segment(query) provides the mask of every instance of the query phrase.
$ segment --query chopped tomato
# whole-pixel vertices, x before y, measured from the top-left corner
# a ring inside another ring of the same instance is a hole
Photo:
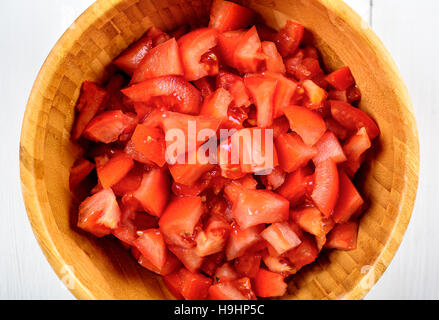
[[[305,80],[302,85],[305,90],[307,96],[309,100],[309,104],[306,106],[311,109],[315,109],[320,108],[322,104],[325,100],[327,98],[327,94],[325,90],[318,86],[314,81],[310,80]]]
[[[142,154],[135,149],[133,141],[128,141],[125,147],[124,152],[134,160],[135,160],[141,163],[152,166],[155,164],[147,158]]]
[[[210,96],[206,98],[203,104],[200,114],[203,115],[209,116],[220,119],[222,122],[226,120],[228,116],[228,110],[229,106],[232,101],[232,96],[227,90],[223,88],[219,88]]]
[[[275,38],[275,42],[281,55],[284,57],[294,54],[299,47],[302,41],[304,33],[304,27],[300,24],[294,21],[288,20],[285,27],[278,32]]]
[[[256,24],[257,31],[259,36],[262,41],[268,41],[275,42],[275,38],[277,34],[277,31],[268,26],[264,24]]]
[[[105,189],[84,200],[79,207],[78,227],[98,237],[102,237],[111,233],[111,231],[117,227],[120,220],[121,212],[112,189]]]
[[[336,121],[349,130],[359,130],[364,126],[371,141],[380,135],[380,131],[374,120],[371,119],[366,113],[359,109],[354,107],[347,103],[340,101],[330,100],[331,111],[332,115]]]
[[[307,145],[312,146],[317,143],[326,131],[326,125],[324,121],[320,115],[313,111],[303,107],[299,106],[290,106],[292,107],[284,108],[284,112],[290,123],[290,128],[300,136]]]
[[[311,159],[317,155],[317,149],[313,147],[305,145],[301,138],[297,134],[293,133],[288,133],[280,136],[275,140],[276,149],[278,156],[281,169],[288,173],[293,172],[302,167],[306,166]]]
[[[218,267],[216,271],[214,276],[215,282],[226,282],[234,280],[236,280],[239,276],[230,264],[226,262],[222,266]]]
[[[181,77],[175,76],[164,76],[146,80],[140,83],[132,85],[132,86],[121,91],[132,100],[138,102],[152,103],[158,106],[165,106],[171,110],[183,113],[195,115],[199,113],[201,105],[201,94],[194,86]]]
[[[326,248],[342,250],[351,250],[356,249],[357,244],[358,222],[348,222],[341,224],[337,224],[332,231],[328,234],[327,239],[325,246]]]
[[[90,81],[85,81],[82,86],[81,93],[78,103],[76,107],[79,112],[74,125],[72,132],[72,139],[79,139],[82,135],[89,122],[93,119],[100,109],[105,101],[107,96],[107,92],[96,84]]]
[[[261,256],[262,255],[252,254],[247,254],[249,255],[244,255],[239,257],[235,259],[234,266],[234,267],[238,274],[245,277],[254,278],[257,274],[260,268]]]
[[[205,229],[198,233],[195,240],[197,244],[196,249],[197,254],[202,257],[214,254],[220,252],[224,249],[231,227],[223,218],[217,217],[212,216],[207,223]]]
[[[167,258],[167,251],[165,243],[159,229],[150,229],[138,232],[139,237],[133,243],[140,252],[154,267],[158,269],[162,269],[166,262]]]
[[[166,259],[165,263],[162,268],[159,269],[154,266],[146,257],[142,256],[141,256],[137,259],[139,264],[145,268],[157,274],[164,276],[168,275],[174,272],[177,268],[181,267],[181,264],[179,260],[172,253],[168,251],[166,255]]]
[[[280,255],[286,252],[299,245],[301,241],[294,231],[291,228],[287,222],[281,222],[283,223],[277,222],[279,223],[274,223],[270,226],[265,229],[261,234],[261,235],[277,252]]]
[[[336,223],[341,223],[346,222],[350,219],[352,215],[360,209],[364,203],[364,202],[361,196],[350,179],[343,170],[339,170],[339,197],[333,213],[333,218]]]
[[[204,163],[200,162],[196,152],[186,154],[186,159],[185,163],[177,163],[169,166],[169,170],[175,182],[180,183],[178,184],[189,186],[194,184],[201,178],[203,174],[213,169],[215,165],[210,163]]]
[[[279,53],[276,46],[274,42],[268,41],[263,41],[262,44],[262,52],[265,54],[266,58],[266,65],[267,71],[273,72],[276,73],[285,74],[286,70],[282,57]]]
[[[278,273],[285,276],[296,273],[296,269],[294,268],[286,257],[280,255],[274,256],[276,255],[270,255],[268,251],[264,251],[262,258],[264,263],[269,270],[269,271],[273,272]],[[275,251],[275,248],[271,250]]]
[[[312,175],[308,172],[307,168],[301,168],[289,174],[288,174],[284,183],[277,191],[279,194],[290,201],[290,205],[293,207],[298,205],[307,193],[308,189],[312,188],[312,181],[313,183]]]
[[[206,77],[193,81],[193,83],[200,91],[203,98],[204,99],[210,96],[214,93],[215,89],[215,77]]]
[[[114,64],[125,72],[129,75],[132,75],[139,65],[147,53],[152,49],[153,45],[153,41],[149,35],[149,31],[146,34],[122,53],[117,59],[113,61]]]
[[[193,273],[183,268],[176,272],[177,275],[172,274],[164,277],[165,283],[171,292],[177,292],[183,297],[187,300],[202,300],[207,298],[208,291],[212,283],[210,278],[206,277],[199,273]]]
[[[98,178],[100,183],[104,189],[109,188],[121,181],[130,171],[134,166],[134,162],[131,157],[130,157],[124,153],[118,153],[111,158],[102,165],[97,162],[96,166]]]
[[[70,170],[69,183],[69,187],[72,192],[79,184],[82,181],[90,174],[95,167],[95,165],[89,161],[85,159],[79,159]]]
[[[243,78],[237,75],[227,72],[221,71],[217,77],[216,84],[218,88],[222,87],[230,92],[233,98],[235,106],[239,108],[245,108],[249,107],[251,103],[249,95],[244,83]]]
[[[283,185],[284,181],[285,183],[286,174],[283,170],[278,167],[276,167],[270,174],[261,176],[262,183],[264,184],[267,190],[276,190]]]
[[[229,183],[225,185],[224,189],[224,193],[229,200],[232,204],[236,202],[237,201],[242,190],[243,189],[256,190],[257,185],[257,181],[250,175],[248,174],[243,177],[239,179],[233,180]]]
[[[265,128],[271,126],[273,122],[274,103],[274,96],[277,85],[277,80],[272,79],[257,75],[259,76],[250,76],[245,78],[244,81],[245,85],[249,91],[256,106],[257,110],[257,123],[258,127]]]
[[[285,294],[287,289],[287,285],[284,281],[284,277],[280,274],[269,271],[265,269],[261,268],[256,276],[254,280],[254,290],[257,296],[266,298],[271,297],[281,296]]]
[[[372,145],[368,135],[365,128],[360,128],[358,132],[349,139],[343,146],[344,153],[345,153],[348,161],[344,164],[344,168],[349,176],[353,177],[360,167],[364,159],[365,153]]]
[[[138,67],[134,72],[131,82],[132,84],[141,82],[151,78],[166,76],[184,76],[184,71],[181,59],[178,45],[174,37],[164,43],[160,44],[149,51],[142,60]]]
[[[165,42],[170,39],[170,36],[166,33],[160,29],[153,26],[148,30],[146,35],[153,40],[153,47],[155,47]]]
[[[179,245],[183,247],[187,247],[191,245],[192,239],[190,239],[193,234],[196,225],[197,225],[204,210],[202,205],[202,201],[200,197],[188,196],[190,197],[185,197],[177,198],[171,201],[166,208],[161,217],[159,223],[160,228],[167,242],[172,244]]]
[[[185,78],[190,81],[197,80],[206,76],[212,76],[218,74],[219,69],[217,56],[210,50],[216,46],[218,42],[218,30],[211,28],[202,28],[190,32],[181,37],[178,41],[178,46],[179,44],[184,70]]]
[[[233,30],[246,27],[253,23],[255,17],[255,13],[249,9],[232,2],[221,0],[214,0],[212,6],[210,14],[210,18],[209,27],[218,29],[221,33],[222,32]]]
[[[268,71],[263,74],[267,77],[272,79],[277,80],[277,86],[274,94],[274,98],[273,105],[274,103],[273,116],[275,119],[280,117],[284,115],[284,109],[290,106],[292,98],[297,88],[297,84],[292,80],[280,74],[273,73]]]
[[[261,240],[260,233],[263,231],[264,227],[263,225],[259,225],[247,228],[248,229],[241,229],[235,225],[232,230],[225,251],[227,260],[230,261],[234,259],[244,255],[247,249],[248,249],[257,243]]]
[[[349,131],[332,118],[326,118],[325,121],[327,129],[332,132],[336,135],[338,139],[342,140],[346,139],[349,133]]]
[[[182,247],[168,244],[168,247],[171,252],[178,258],[189,271],[194,272],[198,272],[201,268],[204,262],[204,258],[197,255],[195,247],[191,247],[187,248]]]
[[[234,54],[239,43],[241,39],[246,32],[245,30],[233,30],[235,31],[230,31],[218,34],[218,51],[222,62],[230,67],[235,67]]]
[[[245,229],[259,224],[286,221],[288,218],[289,201],[275,193],[264,190],[246,190],[242,190],[236,202],[233,206],[232,215],[235,219],[241,228]]]
[[[338,198],[339,187],[339,183],[338,170],[336,165],[334,161],[330,159],[323,161],[316,164],[315,175],[314,189],[311,196],[312,199],[318,208],[323,214],[325,217],[329,217],[332,213]]]
[[[331,230],[334,225],[333,219],[329,218],[325,218],[322,214],[317,208],[311,207],[304,207],[304,208],[293,210],[291,213],[292,218],[301,228],[307,232],[316,236],[322,236],[327,234]]]
[[[138,189],[133,193],[133,197],[138,200],[146,212],[150,214],[155,216],[160,217],[167,204],[169,198],[170,190],[170,183],[168,174],[165,169],[153,168],[148,172],[143,174],[143,177],[140,185]]]
[[[302,238],[302,242],[299,246],[292,250],[287,253],[288,258],[294,265],[298,270],[304,266],[314,262],[318,255],[318,250],[315,243],[309,236]]]
[[[327,131],[315,145],[316,150],[317,148],[318,154],[312,159],[316,163],[329,159],[333,160],[335,163],[339,163],[343,162],[347,160],[342,147],[335,134],[330,131]]]
[[[234,60],[233,65],[239,72],[246,73],[250,73],[255,72],[264,71],[265,67],[266,56],[262,51],[262,46],[256,29],[253,25],[253,27],[240,37],[237,45],[234,52]]]
[[[160,167],[163,167],[166,162],[165,156],[166,150],[166,145],[165,138],[164,134],[161,129],[157,128],[150,127],[146,125],[142,124],[138,124],[131,138],[135,149],[143,156],[156,164]]]
[[[344,67],[340,69],[333,72],[327,76],[326,75],[325,80],[335,88],[338,90],[345,90],[354,85],[355,81],[352,75],[351,71],[349,67]]]

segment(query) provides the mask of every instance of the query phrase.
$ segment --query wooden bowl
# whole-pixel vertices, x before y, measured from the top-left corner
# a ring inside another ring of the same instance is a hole
[[[26,110],[21,134],[20,157],[22,189],[28,213],[35,235],[47,258],[59,277],[68,280],[71,291],[78,299],[168,299],[172,297],[162,284],[161,278],[140,267],[127,251],[111,239],[97,239],[78,230],[73,224],[72,199],[68,186],[69,170],[80,150],[69,139],[74,116],[74,109],[82,82],[87,79],[101,81],[107,76],[107,65],[152,25],[169,31],[182,24],[207,23],[210,1],[194,0],[99,0],[83,13],[56,44],[43,66],[33,87]],[[313,32],[316,45],[321,51],[329,70],[349,64],[363,94],[361,107],[377,121],[382,132],[377,148],[361,174],[360,188],[371,206],[361,219],[357,249],[349,252],[335,251],[326,254],[291,279],[285,299],[361,299],[386,269],[399,245],[409,221],[415,199],[418,180],[419,150],[416,124],[407,90],[391,57],[380,41],[359,16],[340,0],[250,0],[240,2],[260,13],[270,27],[278,28],[283,26],[288,18],[296,19]]]

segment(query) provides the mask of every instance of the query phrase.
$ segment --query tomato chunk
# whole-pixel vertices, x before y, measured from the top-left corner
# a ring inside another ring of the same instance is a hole
[[[114,142],[118,140],[120,135],[124,132],[131,123],[133,119],[125,115],[122,111],[118,110],[112,111],[107,111],[97,116],[91,120],[85,129],[84,136],[88,139],[97,142],[109,143]]]
[[[210,50],[216,46],[218,42],[218,30],[211,28],[202,28],[190,32],[181,37],[178,41],[180,49],[184,70],[185,78],[190,81],[197,80],[206,76],[212,76],[218,74],[219,68],[217,56]]]
[[[315,145],[316,150],[317,148],[318,154],[312,159],[316,163],[329,159],[333,160],[334,162],[339,163],[346,161],[347,159],[344,153],[343,149],[334,133],[327,131]]]
[[[314,241],[309,237],[304,237],[301,244],[297,247],[287,253],[288,258],[294,265],[298,270],[304,266],[314,262],[317,257],[319,252]]]
[[[288,220],[289,208],[289,201],[275,193],[264,190],[243,190],[240,194],[238,199],[233,206],[232,215],[235,219],[241,228],[245,229],[259,224],[266,223],[282,222]]]
[[[261,240],[260,233],[263,231],[264,227],[263,225],[257,225],[246,229],[242,229],[238,226],[234,226],[229,238],[226,249],[226,257],[229,262],[234,259],[244,255],[247,249],[248,249],[257,243]]]
[[[157,274],[164,276],[168,275],[172,273],[181,266],[180,262],[171,252],[167,251],[165,264],[164,264],[162,268],[159,269],[154,266],[146,257],[142,256],[141,256],[137,259],[139,264],[145,268]]]
[[[134,162],[131,157],[123,153],[115,154],[110,160],[104,160],[105,164],[100,164],[98,158],[96,167],[97,171],[98,178],[100,183],[104,189],[111,187],[123,179],[134,166]]]
[[[332,213],[338,198],[339,187],[339,183],[338,170],[336,165],[331,159],[316,164],[315,175],[315,182],[314,189],[311,196],[312,199],[318,208],[323,214],[325,217],[329,217]]]
[[[325,80],[335,88],[338,90],[345,90],[354,85],[355,81],[352,75],[351,71],[349,67],[344,67],[340,69],[333,72],[327,76],[326,75]]]
[[[205,230],[198,233],[195,240],[197,244],[196,249],[197,254],[202,257],[214,254],[220,252],[224,249],[231,227],[223,218],[217,217],[212,216],[207,223]]]
[[[187,248],[182,247],[173,245],[168,245],[169,250],[179,259],[188,270],[195,273],[199,271],[202,266],[205,258],[198,256],[197,251],[196,253],[196,248],[193,247]]]
[[[274,98],[273,105],[274,103],[273,117],[278,118],[284,115],[284,109],[290,106],[292,98],[294,95],[298,86],[296,82],[286,77],[281,74],[269,72],[268,71],[264,73],[266,77],[277,80],[277,86],[274,94]]]
[[[187,300],[201,300],[206,299],[210,287],[212,283],[210,278],[206,277],[199,273],[193,273],[184,268],[182,268],[174,274],[169,275],[164,277],[165,283],[170,289],[171,293],[177,291],[179,295],[183,297]]]
[[[333,213],[333,218],[336,223],[341,223],[346,222],[350,219],[352,215],[360,209],[364,203],[364,202],[361,196],[350,179],[343,170],[339,170],[339,197]]]
[[[117,227],[120,220],[121,212],[112,189],[105,189],[84,200],[79,207],[78,227],[91,233],[98,237],[102,237],[111,233],[111,231]]]
[[[159,223],[160,228],[164,236],[167,243],[188,247],[191,241],[187,239],[193,234],[195,226],[197,225],[204,210],[202,205],[202,201],[200,197],[188,196],[190,197],[183,197],[172,200],[166,208],[161,217]]]
[[[319,237],[325,235],[333,228],[334,224],[333,220],[330,218],[325,218],[322,214],[317,208],[311,207],[305,207],[305,208],[294,210],[291,213],[292,219],[304,230],[309,233]]]
[[[175,76],[164,76],[146,80],[140,83],[132,85],[132,86],[121,91],[132,100],[138,102],[153,103],[158,106],[165,106],[172,110],[183,113],[195,115],[199,113],[201,105],[201,94],[194,86],[181,77]]]
[[[234,66],[239,72],[246,73],[250,73],[254,72],[263,71],[266,67],[265,60],[266,62],[266,57],[262,50],[262,46],[261,42],[257,33],[256,27],[253,27],[240,37],[237,45],[234,52]]]
[[[229,91],[233,98],[233,102],[236,107],[241,108],[245,108],[249,107],[251,103],[248,91],[244,83],[243,78],[239,76],[232,73],[221,71],[217,77],[216,82],[217,87],[219,88],[221,87]]]
[[[74,166],[70,169],[69,184],[69,189],[72,191],[78,186],[80,182],[84,180],[92,171],[95,167],[95,165],[89,161],[85,159],[78,159],[80,160],[76,161]]]
[[[153,45],[153,39],[149,35],[149,31],[137,41],[133,44],[120,55],[117,59],[113,61],[114,64],[125,72],[129,75],[132,75],[139,65],[147,53],[152,49]]]
[[[337,224],[332,231],[328,234],[327,239],[325,246],[326,248],[342,250],[352,250],[356,249],[357,244],[358,222],[348,222],[341,224]]]
[[[234,267],[238,274],[245,277],[254,278],[257,274],[260,268],[261,256],[262,255],[253,254],[249,254],[247,255],[241,256],[235,259],[234,266]]]
[[[254,280],[254,290],[257,296],[266,298],[271,297],[283,296],[286,292],[287,288],[287,284],[284,281],[284,277],[280,274],[269,271],[265,269],[261,268],[256,276]]]
[[[200,114],[209,116],[220,119],[222,122],[226,120],[228,116],[228,109],[233,99],[231,94],[227,90],[223,88],[219,88],[210,96],[206,98],[203,104]]]
[[[300,24],[294,21],[288,20],[285,27],[279,31],[275,37],[275,41],[277,46],[280,53],[283,57],[294,54],[299,47],[302,41],[304,33],[304,27]]]
[[[353,177],[360,167],[365,157],[365,153],[372,145],[366,130],[365,128],[360,128],[358,132],[349,139],[343,146],[344,153],[345,153],[348,161],[344,164],[344,168],[349,176]]]
[[[265,128],[271,126],[273,122],[273,116],[274,108],[273,101],[275,92],[277,85],[277,80],[272,79],[265,77],[256,75],[258,76],[249,76],[244,79],[245,85],[249,91],[257,108],[257,123],[258,127]]]
[[[150,230],[138,231],[139,237],[135,240],[134,244],[140,252],[154,267],[158,269],[162,269],[166,262],[167,256],[167,251],[165,243],[159,229],[148,229]]]
[[[301,241],[294,231],[291,228],[287,222],[283,222],[281,223],[274,223],[270,226],[265,229],[261,234],[261,235],[277,252],[280,255],[299,245]]]
[[[321,107],[322,103],[326,100],[327,96],[327,95],[326,91],[315,83],[314,81],[310,80],[305,80],[302,85],[305,90],[307,96],[309,100],[309,104],[306,106],[311,109],[316,109]]]
[[[131,138],[135,149],[142,155],[149,160],[161,167],[163,167],[166,162],[166,146],[165,137],[161,129],[157,128],[150,127],[143,124],[138,124]]]
[[[268,41],[263,41],[261,45],[262,45],[262,52],[265,54],[266,58],[266,65],[267,71],[273,72],[276,73],[285,74],[286,70],[282,57],[279,53],[276,46],[274,42]]]
[[[293,133],[281,134],[275,141],[276,148],[279,160],[280,167],[286,172],[290,173],[295,171],[300,168],[306,166],[311,159],[317,155],[317,149],[311,146],[307,146],[297,134]]]
[[[132,84],[141,82],[151,78],[166,76],[184,76],[184,70],[181,60],[179,48],[175,38],[173,38],[161,44],[160,44],[149,51],[145,56],[135,71],[131,80]]]
[[[313,180],[312,176],[307,168],[301,168],[289,174],[288,174],[284,183],[277,191],[280,195],[289,200],[292,207],[297,206],[305,196],[308,190],[312,188]]]
[[[210,14],[210,18],[209,27],[217,29],[222,32],[243,28],[248,26],[252,24],[254,20],[255,16],[254,12],[249,9],[232,2],[221,0],[214,0],[212,6]]]
[[[284,112],[290,123],[290,128],[300,136],[307,145],[312,146],[317,143],[326,131],[326,125],[324,121],[320,115],[306,108],[299,106],[290,106],[292,107],[285,108]]]

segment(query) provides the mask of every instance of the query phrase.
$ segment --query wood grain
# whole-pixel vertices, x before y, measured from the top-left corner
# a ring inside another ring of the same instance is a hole
[[[38,241],[53,268],[60,276],[66,265],[75,267],[71,273],[73,294],[80,299],[154,299],[171,298],[160,279],[139,266],[127,253],[110,239],[95,239],[77,230],[71,222],[71,198],[68,188],[68,172],[79,150],[71,143],[69,134],[73,120],[73,111],[81,83],[87,79],[99,81],[106,77],[105,68],[120,52],[152,25],[169,30],[184,22],[202,22],[208,15],[208,1],[101,0],[88,9],[72,26],[55,46],[42,68],[33,88],[24,117],[20,149],[20,165],[23,195],[30,220]],[[289,18],[297,19],[314,33],[316,44],[322,52],[330,69],[349,64],[363,93],[362,108],[374,117],[382,131],[380,145],[364,170],[362,188],[371,205],[361,221],[357,250],[349,252],[332,252],[319,259],[318,263],[298,274],[289,284],[289,292],[284,299],[359,299],[366,293],[387,267],[400,243],[410,217],[416,193],[419,161],[417,130],[409,97],[395,64],[380,41],[352,10],[339,0],[279,1],[254,0],[241,2],[261,13],[269,25],[278,28]]]

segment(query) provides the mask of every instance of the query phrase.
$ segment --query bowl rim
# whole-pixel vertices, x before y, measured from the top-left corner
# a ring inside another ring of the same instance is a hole
[[[91,25],[94,18],[104,15],[115,6],[127,0],[97,0],[81,14],[65,32],[53,47],[42,66],[34,83],[28,100],[22,124],[20,143],[20,171],[21,187],[28,217],[35,237],[45,256],[52,268],[61,280],[65,274],[65,261],[51,236],[44,218],[44,209],[36,194],[41,185],[45,185],[44,181],[37,179],[37,172],[38,162],[32,157],[31,164],[24,153],[23,142],[28,135],[32,136],[37,125],[33,121],[30,116],[38,103],[38,88],[44,87],[44,80],[53,76],[54,65],[58,66],[70,48],[64,46],[68,39],[76,38]],[[376,52],[386,60],[388,72],[393,78],[394,86],[404,98],[404,105],[411,121],[410,126],[412,130],[407,136],[407,144],[413,147],[412,152],[414,156],[410,164],[406,164],[406,171],[411,170],[415,180],[405,184],[395,223],[388,238],[393,241],[387,241],[380,254],[371,267],[374,276],[371,285],[366,287],[361,285],[361,280],[342,299],[362,299],[370,290],[382,275],[392,260],[401,243],[403,237],[409,223],[415,202],[419,178],[419,147],[418,130],[412,104],[405,84],[395,62],[382,42],[371,28],[364,28],[364,20],[342,0],[316,0],[341,19],[357,34],[362,34],[368,41],[368,45]],[[71,274],[75,289],[68,288],[77,299],[98,299],[78,278]],[[35,141],[33,147],[34,151],[41,141]],[[81,24],[81,30],[75,27]],[[363,278],[370,273],[365,272]]]

